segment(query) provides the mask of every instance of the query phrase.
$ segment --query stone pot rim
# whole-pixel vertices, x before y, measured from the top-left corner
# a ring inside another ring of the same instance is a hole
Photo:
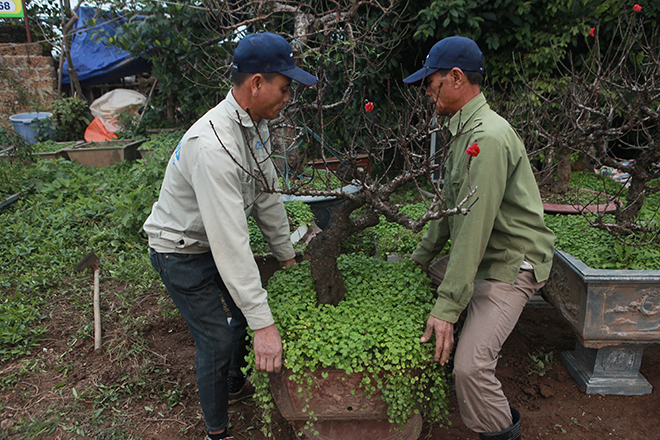
[[[566,251],[555,249],[555,255],[562,259],[565,263],[574,268],[584,281],[589,282],[596,282],[598,281],[609,282],[615,279],[621,283],[638,283],[641,281],[646,281],[654,283],[660,282],[660,270],[636,270],[614,269],[594,269],[589,266]]]

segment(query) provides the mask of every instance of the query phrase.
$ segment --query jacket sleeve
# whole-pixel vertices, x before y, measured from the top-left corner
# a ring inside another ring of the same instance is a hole
[[[412,259],[426,267],[438,254],[443,249],[449,238],[448,218],[445,217],[440,219],[429,222],[429,226],[420,243],[411,256]]]
[[[468,177],[466,159],[458,161],[457,168],[453,170],[448,183],[452,188],[457,203],[464,199],[470,191],[470,185],[477,190],[471,201],[475,201],[467,215],[459,215],[451,217],[452,241],[450,256],[444,279],[438,288],[438,299],[430,315],[454,324],[472,297],[474,286],[474,278],[487,247],[496,218],[503,199],[507,181],[508,157],[507,148],[496,139],[485,137],[483,133],[474,133],[475,138],[469,141],[468,146],[477,141],[481,150],[480,154],[472,159],[470,173],[471,183]]]
[[[249,243],[249,231],[243,203],[241,179],[247,179],[225,149],[200,147],[198,157],[193,165],[192,180],[205,229],[216,265],[224,283],[235,302],[245,316],[249,326],[254,330],[264,328],[274,323],[267,299],[267,294],[261,285],[260,274]],[[235,147],[225,142],[225,146],[231,151],[236,151]]]

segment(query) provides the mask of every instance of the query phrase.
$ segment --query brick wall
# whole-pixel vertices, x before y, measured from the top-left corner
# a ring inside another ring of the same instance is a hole
[[[52,102],[56,98],[57,84],[55,61],[51,56],[44,56],[42,48],[38,43],[24,44],[6,44],[0,44],[0,124],[7,126],[11,124],[8,118],[14,114],[39,111],[50,111]]]

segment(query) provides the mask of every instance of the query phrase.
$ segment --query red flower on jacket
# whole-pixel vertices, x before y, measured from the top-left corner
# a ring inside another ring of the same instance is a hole
[[[592,37],[595,37],[595,29],[593,26],[590,30],[590,34],[588,34]]]
[[[638,4],[636,4],[633,6],[633,10],[636,12],[640,12],[642,10],[642,6]]]
[[[365,105],[365,109],[367,112],[371,112],[374,108],[374,104],[371,102],[367,102]]]
[[[480,147],[479,149],[478,145],[476,141],[473,145],[469,146],[466,150],[466,154],[467,154],[472,157],[477,157],[480,152]]]

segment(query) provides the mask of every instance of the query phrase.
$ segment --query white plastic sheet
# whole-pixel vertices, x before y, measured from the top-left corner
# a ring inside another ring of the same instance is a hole
[[[90,104],[90,110],[93,116],[99,119],[109,132],[115,133],[121,129],[119,114],[137,114],[138,110],[147,103],[147,97],[140,93],[132,90],[124,89],[115,89],[103,95]]]

